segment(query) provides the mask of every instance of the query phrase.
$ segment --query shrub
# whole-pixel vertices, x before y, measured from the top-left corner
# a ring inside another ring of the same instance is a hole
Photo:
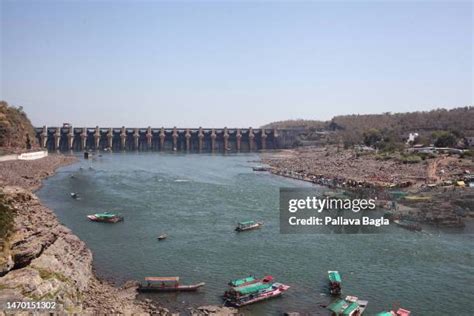
[[[400,160],[401,162],[406,164],[409,163],[418,163],[422,161],[422,158],[418,155],[402,155],[400,158]]]

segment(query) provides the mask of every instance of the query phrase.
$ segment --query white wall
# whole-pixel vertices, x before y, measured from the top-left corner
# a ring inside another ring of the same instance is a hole
[[[23,153],[18,155],[16,154],[6,155],[0,156],[0,162],[4,161],[19,160],[34,160],[43,158],[49,155],[47,151],[36,151],[38,152],[33,152]]]
[[[34,160],[46,157],[47,155],[48,157],[48,152],[46,151],[37,151],[39,152],[35,152],[23,153],[18,156],[19,161],[20,160]]]

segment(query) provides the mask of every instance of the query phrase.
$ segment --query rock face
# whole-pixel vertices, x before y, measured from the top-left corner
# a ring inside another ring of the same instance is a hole
[[[35,131],[31,123],[26,114],[21,107],[17,107],[9,106],[7,102],[3,101],[0,101],[0,147],[5,147],[4,149],[9,149],[13,151],[18,148],[26,149],[28,142],[30,147],[36,145],[35,135]]]
[[[35,195],[28,191],[19,187],[6,187],[1,190],[5,199],[11,206],[11,211],[15,213],[13,234],[9,237],[7,251],[10,264],[2,267],[2,277],[0,277],[0,307],[6,302],[31,300],[56,301],[58,310],[73,313],[107,314],[112,313],[138,314],[151,312],[146,305],[135,301],[136,290],[132,284],[125,290],[118,289],[100,281],[95,277],[92,271],[92,253],[81,240],[58,222],[52,211],[42,205]]]

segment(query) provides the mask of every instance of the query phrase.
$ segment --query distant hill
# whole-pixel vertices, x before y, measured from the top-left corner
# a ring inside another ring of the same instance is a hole
[[[432,133],[439,131],[449,131],[459,137],[474,136],[474,106],[468,106],[449,110],[443,109],[438,109],[430,111],[399,113],[367,114],[361,115],[357,114],[351,115],[336,116],[329,121],[305,120],[290,120],[270,123],[262,127],[273,128],[303,127],[306,131],[302,138],[311,139],[313,134],[318,131],[329,131],[334,132],[332,139],[337,138],[345,143],[351,144],[363,142],[365,132],[375,129],[400,141],[407,137],[410,132],[418,132],[421,136],[429,138]]]
[[[28,138],[30,146],[36,146],[36,141],[35,132],[33,127],[25,112],[23,111],[22,107],[16,107],[8,105],[8,103],[4,101],[0,101],[0,147],[3,152],[14,151],[21,149],[27,149]]]
[[[275,128],[305,128],[310,129],[308,128],[317,129],[325,129],[329,126],[329,122],[327,121],[309,120],[300,119],[296,120],[288,120],[273,122],[262,126],[262,128],[270,129]]]

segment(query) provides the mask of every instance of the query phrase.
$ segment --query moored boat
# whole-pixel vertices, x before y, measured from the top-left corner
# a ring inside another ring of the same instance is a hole
[[[236,307],[240,307],[251,304],[268,299],[282,295],[286,291],[291,287],[280,283],[266,283],[258,282],[246,286],[238,287],[231,289],[225,297],[225,304]]]
[[[245,277],[247,278],[237,279],[229,281],[228,285],[232,287],[239,287],[244,286],[255,283],[259,282],[266,283],[271,282],[273,279],[273,277],[269,275],[270,276],[266,276],[260,279],[256,278],[253,276]]]
[[[234,229],[238,232],[239,232],[256,229],[257,229],[264,225],[263,224],[262,222],[248,221],[243,221],[245,222],[240,222],[238,223],[236,228]]]
[[[123,221],[123,217],[116,214],[111,213],[107,212],[103,212],[105,213],[98,213],[90,215],[87,215],[87,218],[92,221],[99,222],[112,223],[116,223],[122,221]]]
[[[273,278],[272,276],[266,276],[260,279],[253,276],[249,276],[249,277],[241,279],[236,279],[229,282],[230,290],[226,291],[223,296],[224,299],[236,297],[240,292],[240,290],[247,291],[252,291],[256,289],[260,289],[267,288],[267,284],[271,284],[269,283],[272,282]],[[262,287],[259,285],[265,285]]]
[[[329,286],[329,290],[331,295],[340,295],[341,293],[341,283],[342,281],[340,275],[338,271],[328,271]]]
[[[369,301],[361,300],[354,296],[348,296],[344,299],[337,299],[330,304],[327,308],[331,313],[331,315],[336,316],[358,316],[362,315],[366,308]]]
[[[196,291],[206,283],[202,282],[197,284],[187,285],[179,285],[179,277],[145,277],[146,284],[140,284],[137,289],[140,292],[169,292],[192,291]]]

